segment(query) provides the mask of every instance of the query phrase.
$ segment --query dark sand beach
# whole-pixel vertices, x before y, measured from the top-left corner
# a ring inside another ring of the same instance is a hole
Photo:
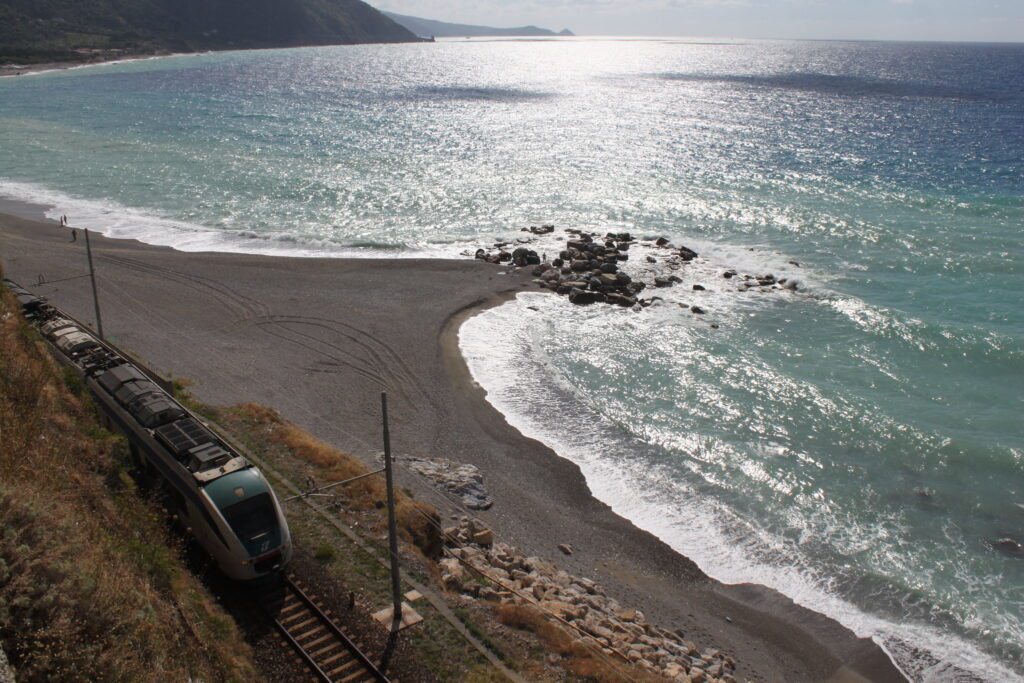
[[[825,617],[803,609],[773,591],[751,585],[725,586],[706,577],[694,564],[594,499],[577,467],[509,426],[473,383],[457,346],[458,324],[474,312],[533,287],[528,273],[513,274],[479,261],[308,259],[217,253],[187,253],[130,241],[91,237],[105,334],[157,370],[191,382],[191,391],[204,403],[227,404],[251,401],[270,406],[320,438],[369,461],[380,447],[380,391],[389,393],[392,441],[396,454],[446,458],[479,466],[495,502],[493,508],[476,515],[493,528],[498,539],[555,562],[564,570],[599,581],[620,603],[641,609],[652,623],[682,631],[702,648],[719,648],[738,660],[737,677],[773,681],[904,680],[881,649]],[[84,240],[42,216],[42,207],[0,202],[0,255],[6,276],[86,321],[95,319],[88,277],[37,286],[38,277],[51,281],[87,274]],[[400,482],[447,514],[454,510],[427,483],[403,469]],[[576,551],[565,557],[556,547],[568,542]]]

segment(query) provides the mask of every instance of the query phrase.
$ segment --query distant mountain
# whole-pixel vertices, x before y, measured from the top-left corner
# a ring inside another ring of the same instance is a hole
[[[415,35],[360,0],[0,0],[0,61],[53,61],[82,58],[91,54],[169,52],[387,42],[416,42]]]
[[[499,36],[574,36],[571,31],[565,29],[558,33],[533,26],[510,28],[497,28],[491,27],[450,23],[382,11],[383,14],[418,36],[426,38],[433,37],[476,37]]]

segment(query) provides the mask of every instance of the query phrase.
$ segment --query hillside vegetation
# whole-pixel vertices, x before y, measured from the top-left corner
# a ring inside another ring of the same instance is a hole
[[[122,51],[126,53],[171,52],[385,42],[412,42],[418,40],[414,35],[360,0],[0,0],[0,61],[30,62],[81,59],[97,52]]]
[[[0,286],[0,643],[20,681],[94,681],[162,680],[247,681],[258,679],[249,650],[233,622],[183,566],[161,510],[141,496],[124,468],[124,440],[100,428],[80,379],[62,371],[45,352],[35,332],[25,324],[7,289]]]

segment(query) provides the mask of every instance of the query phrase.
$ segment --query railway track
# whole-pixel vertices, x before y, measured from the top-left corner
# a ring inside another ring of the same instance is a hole
[[[366,683],[375,681],[385,683],[390,681],[333,620],[301,587],[301,582],[285,573],[279,585],[261,596],[265,606],[284,640],[294,649],[319,680],[329,683]]]

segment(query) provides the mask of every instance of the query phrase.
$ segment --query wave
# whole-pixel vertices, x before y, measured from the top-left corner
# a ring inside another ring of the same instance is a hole
[[[576,390],[573,379],[560,374],[532,335],[550,333],[540,321],[564,317],[564,300],[542,294],[520,294],[518,299],[470,318],[460,329],[459,344],[473,378],[485,391],[489,402],[506,417],[508,422],[528,437],[538,439],[581,468],[594,495],[640,527],[652,533],[695,562],[709,575],[726,583],[756,583],[779,590],[799,604],[832,617],[862,637],[872,637],[914,681],[1021,680],[1020,676],[959,634],[922,621],[867,613],[840,593],[844,580],[828,575],[801,552],[798,544],[742,520],[717,498],[708,494],[708,483],[695,473],[689,477],[655,466],[656,458],[637,457],[655,446],[630,436]],[[573,324],[580,329],[595,327],[602,311],[595,309]],[[696,451],[713,447],[699,436],[688,434],[686,448]],[[585,436],[563,428],[566,423],[588,425]]]
[[[181,220],[151,210],[129,207],[110,200],[85,199],[36,184],[0,178],[0,197],[45,207],[44,216],[56,221],[62,215],[68,214],[72,227],[89,230],[112,238],[137,240],[148,244],[169,247],[186,252],[210,251],[296,257],[377,258],[457,258],[470,244],[457,242],[414,245],[404,242],[390,242],[362,240],[348,242],[287,232],[260,232],[247,229],[223,229]]]

